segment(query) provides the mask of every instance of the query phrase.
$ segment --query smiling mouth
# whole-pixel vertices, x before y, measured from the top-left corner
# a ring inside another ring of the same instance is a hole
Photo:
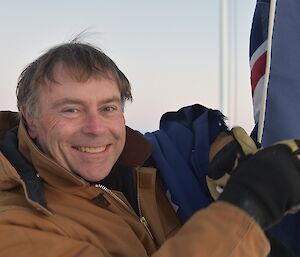
[[[77,150],[81,152],[88,153],[100,153],[105,151],[107,147],[107,146],[91,147],[81,146],[77,146],[79,147],[73,147]]]

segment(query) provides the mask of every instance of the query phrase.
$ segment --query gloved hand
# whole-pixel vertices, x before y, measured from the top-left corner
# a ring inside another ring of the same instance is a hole
[[[263,229],[267,229],[278,221],[288,212],[294,212],[299,209],[300,199],[300,153],[299,148],[300,144],[300,140],[284,141],[270,147],[260,150],[239,165],[232,173],[231,177],[219,199],[230,203],[241,208],[254,218]]]
[[[232,172],[237,165],[247,158],[247,156],[254,154],[258,149],[259,145],[252,140],[248,135],[242,127],[236,127],[231,130],[230,134],[233,138],[233,140],[222,148],[214,157],[210,162],[206,179],[209,190],[212,197],[216,200],[222,192],[226,184],[229,179]]]

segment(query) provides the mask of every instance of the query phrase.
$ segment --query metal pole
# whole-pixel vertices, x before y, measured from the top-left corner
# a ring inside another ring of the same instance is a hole
[[[228,0],[220,0],[220,58],[220,96],[219,94],[220,100],[219,99],[220,105],[220,110],[226,115],[228,115],[228,73],[229,75],[228,68],[228,44],[228,17],[229,19],[228,10]]]
[[[232,105],[232,123],[236,126],[237,118],[238,96],[238,92],[237,71],[237,22],[237,5],[236,7],[237,2],[236,0],[232,0],[232,16],[231,14],[232,20],[232,70],[232,85],[233,89],[232,96],[232,100],[233,104]]]

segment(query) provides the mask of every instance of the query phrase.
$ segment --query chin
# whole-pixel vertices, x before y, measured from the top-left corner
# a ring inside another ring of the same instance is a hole
[[[86,180],[92,182],[96,182],[101,180],[108,176],[109,172],[102,172],[98,170],[93,174],[92,175],[90,171],[89,174],[85,173],[76,173],[80,176]]]

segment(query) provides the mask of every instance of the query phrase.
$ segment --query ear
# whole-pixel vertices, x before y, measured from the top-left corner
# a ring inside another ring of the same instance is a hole
[[[22,115],[25,121],[25,122],[29,136],[33,139],[35,139],[37,136],[37,128],[35,124],[36,124],[36,118],[33,117],[28,111],[26,107],[22,107],[21,110]]]

